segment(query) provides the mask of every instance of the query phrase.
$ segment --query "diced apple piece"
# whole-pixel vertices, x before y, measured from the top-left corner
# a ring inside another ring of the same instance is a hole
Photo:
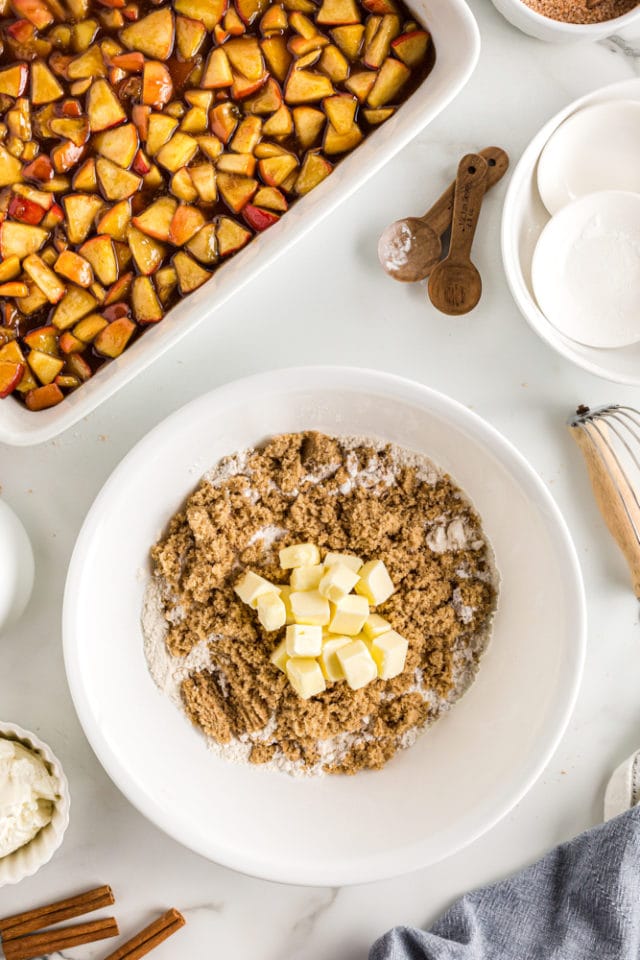
[[[353,61],[357,60],[360,54],[364,32],[364,27],[360,24],[351,24],[353,25],[342,26],[334,28],[331,32],[331,36],[335,43],[347,58]]]
[[[54,22],[54,16],[49,6],[41,0],[11,0],[11,5],[19,17],[23,17],[39,30],[43,30],[48,26]]]
[[[94,276],[92,268],[90,264],[85,258],[70,250],[65,250],[60,253],[57,259],[54,266],[55,271],[60,275],[70,280],[79,286],[86,288],[90,286],[94,280]]]
[[[209,159],[216,160],[222,153],[224,149],[222,142],[216,137],[212,135],[205,135],[196,137],[200,151]]]
[[[316,34],[310,38],[306,38],[298,36],[289,40],[288,45],[289,51],[297,58],[303,58],[312,52],[316,52],[317,56],[313,58],[311,62],[315,62],[319,57],[319,51],[330,43],[329,39],[325,36],[321,34]],[[296,67],[302,67],[303,63],[297,63]]]
[[[103,303],[104,307],[126,299],[129,295],[134,277],[133,273],[129,272],[120,276],[108,290]],[[120,246],[125,246],[121,244],[115,246],[117,251]]]
[[[135,331],[136,327],[135,323],[126,317],[120,317],[107,325],[97,336],[94,342],[94,347],[96,351],[102,355],[113,359],[121,355]]]
[[[358,102],[353,96],[346,94],[338,94],[323,100],[323,107],[330,123],[340,135],[346,133],[351,129],[356,113]]]
[[[235,7],[239,16],[246,25],[250,25],[257,16],[259,16],[268,5],[269,0],[235,0]]]
[[[0,297],[4,298],[9,297],[21,298],[27,296],[29,292],[29,288],[24,282],[18,281],[10,281],[0,285]]]
[[[170,226],[177,207],[177,201],[170,197],[164,196],[157,199],[140,214],[133,217],[131,222],[140,230],[147,235],[162,241],[168,241],[170,236]]]
[[[62,369],[65,361],[38,350],[31,350],[27,359],[30,368],[41,384],[46,385],[53,382]]]
[[[178,131],[172,137],[165,145],[161,147],[156,156],[157,162],[174,174],[180,168],[186,166],[193,158],[198,150],[198,142],[192,137]]]
[[[276,80],[283,84],[285,82],[292,60],[292,56],[287,47],[286,41],[283,36],[276,34],[259,41],[267,67]],[[277,9],[273,7],[269,9]]]
[[[256,157],[252,154],[228,154],[226,153],[218,158],[216,165],[218,171],[252,177],[255,173],[256,161]]]
[[[222,198],[230,209],[235,212],[241,211],[245,205],[249,202],[255,193],[258,187],[258,183],[255,179],[222,172],[218,174],[218,187]]]
[[[171,299],[174,291],[177,286],[177,274],[174,267],[169,266],[159,269],[154,277],[156,291],[162,305],[166,306]]]
[[[164,259],[165,253],[165,247],[160,243],[144,234],[131,224],[127,230],[127,240],[137,268],[144,275],[150,275],[156,271]]]
[[[249,116],[242,120],[236,131],[230,144],[230,149],[238,153],[242,153],[251,154],[261,137],[262,129],[262,120],[257,116]]]
[[[197,89],[185,91],[184,96],[185,101],[192,106],[196,106],[208,112],[211,108],[213,103],[215,94],[213,90]]]
[[[53,230],[64,221],[64,210],[55,202],[45,216],[41,224],[42,227],[49,231]],[[66,187],[69,189],[70,185]]]
[[[429,33],[423,30],[415,30],[409,33],[405,33],[394,40],[391,46],[394,53],[405,65],[411,68],[417,67],[425,58],[429,46],[430,38]]]
[[[87,112],[89,119],[91,132],[96,133],[118,125],[126,119],[126,114],[114,92],[106,80],[98,79],[93,82],[86,95]]]
[[[298,161],[296,157],[290,154],[284,154],[279,156],[266,159],[260,160],[258,164],[259,173],[265,183],[270,186],[277,187],[284,183],[291,173],[295,171],[298,165]]]
[[[97,153],[124,168],[130,168],[139,146],[139,140],[136,128],[131,122],[103,132],[93,137],[93,144]]]
[[[38,251],[42,246],[48,237],[48,232],[41,227],[13,222],[5,220],[0,225],[0,255],[3,260],[15,255],[22,260],[27,256]]]
[[[349,63],[337,46],[331,44],[323,49],[318,65],[320,70],[327,74],[331,81],[336,84],[342,83],[348,78],[350,70]]]
[[[96,229],[98,234],[109,234],[114,240],[125,241],[127,237],[127,228],[131,218],[131,213],[130,202],[127,200],[123,200],[108,209],[97,222]]]
[[[141,73],[143,69],[145,60],[143,54],[136,51],[132,51],[124,54],[118,54],[110,58],[111,65],[125,72]]]
[[[88,291],[74,285],[69,285],[66,294],[57,306],[52,318],[52,323],[59,329],[64,330],[76,323],[94,310],[97,305],[97,301]]]
[[[326,154],[331,155],[348,152],[356,147],[362,140],[364,135],[356,123],[354,121],[349,128],[344,132],[340,133],[329,123],[326,129],[323,144],[323,148]]]
[[[356,0],[324,0],[316,17],[316,21],[319,25],[334,26],[356,24],[360,23],[361,18],[359,12]]]
[[[195,165],[189,168],[190,177],[202,203],[209,204],[214,203],[217,198],[217,191],[216,174],[215,169],[212,163],[208,162]]]
[[[288,104],[299,104],[319,101],[333,94],[334,88],[328,77],[305,70],[293,69],[290,73],[285,88],[285,99]]]
[[[139,190],[142,182],[141,177],[128,170],[126,170],[104,157],[98,157],[96,161],[96,174],[98,183],[105,198],[112,201],[119,201],[130,197]]]
[[[296,138],[302,149],[305,150],[312,146],[318,139],[325,123],[325,114],[321,111],[315,108],[302,106],[298,107],[293,110],[293,118]]]
[[[202,263],[208,264],[212,264],[216,262],[218,257],[216,231],[215,224],[209,223],[203,226],[187,244],[187,248],[192,255]]]
[[[244,106],[245,112],[249,114],[262,115],[270,114],[276,111],[281,105],[283,101],[282,92],[278,83],[273,78],[269,77],[264,85],[258,94],[245,101]]]
[[[54,174],[53,167],[48,156],[42,155],[37,157],[22,169],[22,173],[25,178],[43,183],[50,180]],[[3,181],[4,171],[6,158],[3,152],[3,148],[0,147],[0,186],[6,185]],[[7,157],[11,155],[6,154]]]
[[[8,213],[11,218],[26,224],[35,225],[39,225],[45,216],[46,210],[39,204],[26,197],[13,194],[10,202]]]
[[[284,155],[290,153],[287,149],[281,145],[266,141],[263,141],[255,147],[254,156],[258,159],[266,159],[272,157]],[[224,162],[226,163],[232,155],[225,155],[218,160],[218,167]]]
[[[14,279],[20,275],[20,258],[14,254],[1,261],[0,262],[0,284]]]
[[[272,33],[280,33],[286,31],[288,24],[288,18],[282,6],[278,4],[271,4],[266,10],[260,21],[260,31],[264,37]]]
[[[193,59],[198,52],[204,40],[207,33],[207,29],[201,21],[187,18],[179,15],[176,19],[176,44],[180,55],[184,61],[189,61]]]
[[[182,251],[175,254],[172,259],[172,263],[177,273],[178,285],[181,295],[186,295],[199,287],[211,277],[211,273],[207,271],[198,263],[187,254]]]
[[[291,112],[285,104],[282,104],[280,108],[264,123],[263,132],[264,136],[272,136],[278,138],[283,138],[289,136],[293,131],[293,120]]]
[[[64,331],[59,336],[59,347],[63,354],[81,353],[85,349],[86,343],[79,339],[72,333],[68,331]]]
[[[242,36],[246,31],[246,27],[243,20],[241,19],[236,11],[235,7],[229,7],[224,17],[223,25],[222,25],[226,33],[227,34],[234,37]]]
[[[244,218],[248,225],[258,232],[262,232],[280,220],[280,216],[272,211],[255,206],[251,204],[247,204],[242,212]]]
[[[383,16],[377,29],[364,51],[363,62],[366,66],[372,69],[379,69],[389,54],[391,43],[400,33],[400,18],[394,14],[388,14]]]
[[[40,256],[34,253],[26,257],[23,262],[23,268],[27,274],[45,295],[50,303],[58,303],[66,293],[66,289],[65,285]]]
[[[134,279],[132,291],[132,306],[135,318],[140,324],[155,323],[161,320],[164,314],[163,309],[152,282],[150,278],[145,276],[139,276]]]
[[[77,388],[81,384],[81,380],[77,377],[66,374],[62,374],[55,377],[54,385],[58,386],[61,389],[65,389],[72,390]]]
[[[178,125],[178,121],[172,117],[159,113],[151,113],[148,119],[148,130],[146,140],[146,150],[151,156],[155,156],[160,149],[171,137]]]
[[[44,307],[49,305],[47,299],[39,288],[29,279],[27,283],[28,290],[27,295],[16,300],[16,305],[22,314],[29,316],[40,311]]]
[[[317,11],[316,5],[310,0],[283,0],[283,5],[287,11],[299,11],[308,14],[315,15]]]
[[[224,50],[232,68],[248,80],[258,81],[264,74],[265,67],[261,49],[256,37],[239,37],[229,40],[224,46]]]
[[[175,30],[174,14],[170,6],[166,6],[147,15],[136,22],[129,25],[120,31],[119,38],[127,49],[139,51],[147,56],[157,60],[164,61],[170,57],[174,46]]]
[[[0,400],[8,397],[19,385],[23,377],[25,370],[25,366],[23,363],[0,360]]]
[[[30,349],[43,352],[55,357],[59,357],[58,342],[58,331],[56,327],[52,325],[46,325],[33,329],[24,335],[23,339]]]
[[[205,222],[204,216],[198,208],[193,206],[180,204],[176,209],[171,222],[167,238],[174,246],[183,246],[201,229]]]
[[[17,63],[0,70],[0,93],[15,98],[22,96],[27,84],[28,76],[28,65],[25,63]]]
[[[64,400],[64,395],[58,385],[54,383],[29,390],[25,395],[25,403],[28,409],[32,411],[38,411],[49,408],[56,405]]]
[[[67,66],[67,76],[72,80],[82,80],[99,78],[107,76],[107,68],[100,48],[97,44],[92,46],[79,56],[72,59]]]
[[[393,0],[362,0],[362,5],[371,13],[380,16],[388,14],[398,14],[398,10]]]
[[[261,77],[256,80],[249,80],[238,73],[234,73],[234,80],[230,92],[232,100],[236,102],[251,97],[265,85],[269,78],[268,73],[265,72]]]
[[[142,96],[142,103],[160,109],[170,101],[173,94],[173,83],[171,75],[165,64],[157,60],[149,60],[145,62],[143,73]]]
[[[395,111],[395,107],[386,107],[388,108],[372,109],[364,109],[363,112],[364,119],[371,125],[377,125],[384,122],[392,116]]]
[[[377,76],[374,84],[367,98],[368,106],[375,109],[384,106],[394,99],[411,75],[410,69],[402,62],[393,58],[389,57],[383,64]]]
[[[66,140],[53,148],[51,152],[51,158],[55,171],[59,174],[65,173],[73,168],[79,161],[85,153],[85,148],[82,146],[79,147],[70,140]]]
[[[188,168],[182,168],[173,175],[170,184],[170,189],[174,196],[180,200],[188,203],[195,201],[198,197],[198,193],[190,176]]]
[[[73,330],[73,336],[85,344],[92,342],[101,330],[107,326],[107,322],[99,313],[93,313],[80,320]]]
[[[207,30],[212,31],[218,23],[219,24],[223,17],[228,5],[228,0],[175,0],[174,7],[176,12],[194,20],[198,20],[202,22]]]
[[[220,217],[216,225],[216,236],[219,256],[223,257],[231,254],[242,248],[251,238],[251,232],[236,221],[228,217]]]
[[[52,119],[49,126],[52,133],[59,137],[68,138],[74,146],[81,147],[86,143],[89,137],[89,123],[87,117],[74,118],[65,117]]]
[[[288,203],[285,197],[279,189],[272,187],[261,187],[254,196],[253,203],[257,206],[281,213],[288,209]]]
[[[64,90],[54,75],[43,61],[37,60],[31,64],[31,76],[30,99],[32,105],[36,106],[53,102],[61,98],[64,94]]]
[[[206,89],[217,89],[231,86],[233,82],[233,74],[224,47],[219,47],[213,49],[209,55],[205,68],[204,74],[200,82],[201,86]]]
[[[365,102],[376,81],[377,74],[369,71],[363,71],[351,74],[345,83],[346,89],[355,95],[361,104]]]
[[[95,161],[93,157],[89,157],[76,172],[73,178],[73,189],[81,192],[85,191],[89,192],[97,190],[97,181],[95,173]]]
[[[219,104],[214,107],[210,114],[210,122],[212,133],[217,137],[225,144],[229,142],[238,123],[238,110],[235,104],[228,101]]]
[[[298,195],[302,196],[308,193],[331,173],[333,168],[330,162],[319,153],[314,153],[308,152],[305,157],[294,187],[295,191]]]
[[[118,276],[118,265],[112,238],[106,234],[101,234],[89,239],[80,247],[79,252],[90,264],[96,276],[101,283],[107,285],[114,283]]]
[[[140,139],[144,142],[147,138],[149,117],[151,113],[151,109],[149,106],[141,104],[134,104],[131,109],[131,118],[138,132]]]

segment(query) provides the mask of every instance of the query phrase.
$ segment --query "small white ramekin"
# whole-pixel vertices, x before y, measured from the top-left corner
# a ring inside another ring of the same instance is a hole
[[[640,23],[640,5],[620,17],[593,24],[576,24],[559,21],[543,16],[532,9],[522,0],[492,0],[493,4],[508,21],[523,32],[537,39],[555,43],[566,43],[596,41],[605,37],[613,35],[637,22]]]
[[[42,758],[51,776],[56,780],[59,799],[55,803],[51,822],[41,830],[31,841],[7,856],[0,858],[0,888],[6,885],[14,884],[34,874],[49,861],[62,843],[69,821],[70,797],[68,783],[60,763],[49,747],[32,733],[14,724],[0,721],[0,738],[16,741]]]

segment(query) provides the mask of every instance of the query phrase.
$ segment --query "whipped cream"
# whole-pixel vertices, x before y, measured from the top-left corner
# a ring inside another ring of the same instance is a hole
[[[42,828],[50,822],[53,816],[54,802],[58,797],[55,780],[50,776],[42,759],[19,743],[0,737],[0,859],[30,842]]]

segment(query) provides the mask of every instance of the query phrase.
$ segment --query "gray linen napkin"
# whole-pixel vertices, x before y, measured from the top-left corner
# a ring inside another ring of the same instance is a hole
[[[640,960],[640,807],[635,807],[616,818],[583,834],[550,852],[538,862],[512,877],[464,896],[451,907],[428,932],[406,927],[397,927],[378,940],[371,949],[370,960]]]

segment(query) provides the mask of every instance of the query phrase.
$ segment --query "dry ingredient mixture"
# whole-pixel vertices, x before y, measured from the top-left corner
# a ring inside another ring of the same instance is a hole
[[[200,484],[151,552],[154,575],[146,595],[143,616],[146,655],[154,680],[207,736],[214,750],[228,759],[270,765],[291,773],[349,773],[382,767],[400,749],[412,744],[421,728],[437,719],[470,686],[487,643],[498,591],[491,550],[483,535],[479,517],[454,482],[423,456],[367,438],[334,438],[316,433],[278,435],[260,447],[225,458]],[[326,550],[351,552],[384,560],[397,590],[377,611],[410,642],[403,674],[356,691],[339,682],[311,700],[301,700],[269,658],[281,637],[264,631],[252,610],[234,594],[233,585],[247,566],[274,582],[285,583],[287,573],[279,568],[278,552],[285,545],[310,540]]]
[[[638,0],[602,0],[598,3],[589,4],[587,0],[523,0],[527,5],[536,12],[551,19],[577,24],[585,24],[598,23],[617,18],[634,9],[638,4]]]

